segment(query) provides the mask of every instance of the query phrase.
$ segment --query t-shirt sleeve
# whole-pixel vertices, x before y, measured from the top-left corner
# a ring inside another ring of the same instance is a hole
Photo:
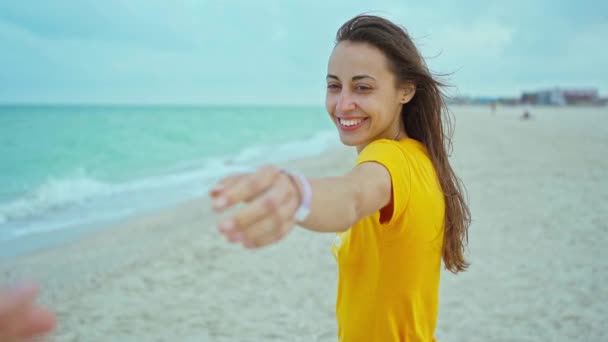
[[[394,220],[405,212],[409,201],[411,184],[410,185],[411,175],[410,166],[404,152],[398,147],[396,142],[385,139],[374,141],[365,147],[359,154],[356,161],[356,165],[366,162],[376,162],[384,166],[390,174],[392,186],[391,202],[386,206],[380,210],[380,224],[390,225]]]

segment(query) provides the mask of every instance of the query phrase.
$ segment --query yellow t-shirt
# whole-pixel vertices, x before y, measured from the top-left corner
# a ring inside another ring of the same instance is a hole
[[[357,159],[356,164],[373,161],[384,165],[391,175],[393,194],[391,204],[379,211],[363,219],[346,231],[336,235],[332,250],[338,265],[338,287],[336,307],[339,341],[389,342],[394,341],[435,341],[434,333],[437,317],[445,209],[443,194],[433,166],[423,144],[409,137],[398,142],[385,139],[372,142],[362,150]]]

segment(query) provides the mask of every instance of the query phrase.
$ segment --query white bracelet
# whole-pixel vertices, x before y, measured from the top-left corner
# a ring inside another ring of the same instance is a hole
[[[301,195],[302,199],[300,204],[295,213],[295,222],[299,223],[303,222],[307,218],[310,213],[310,208],[312,196],[312,188],[310,183],[306,177],[302,174],[295,172],[290,172],[283,170],[288,176],[292,176],[296,179],[291,180],[296,181],[302,186],[297,189],[300,190],[301,188]]]

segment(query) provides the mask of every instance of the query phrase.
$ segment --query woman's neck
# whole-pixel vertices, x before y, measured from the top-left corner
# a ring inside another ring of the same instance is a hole
[[[406,130],[398,129],[392,136],[391,138],[387,138],[395,141],[399,141],[404,139],[408,137],[406,132],[404,131]],[[357,152],[358,155],[367,145],[373,141],[373,140],[368,143],[364,145],[356,146]]]

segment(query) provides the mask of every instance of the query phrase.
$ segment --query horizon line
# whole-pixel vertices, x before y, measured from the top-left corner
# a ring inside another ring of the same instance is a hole
[[[221,106],[250,106],[254,107],[267,106],[292,106],[313,107],[318,106],[322,107],[325,104],[303,103],[245,103],[247,102],[240,103],[236,102],[232,103],[224,102],[152,102],[114,102],[90,101],[92,102],[85,101],[81,102],[43,101],[0,101],[0,106],[123,106],[142,107],[155,106],[178,107]]]

